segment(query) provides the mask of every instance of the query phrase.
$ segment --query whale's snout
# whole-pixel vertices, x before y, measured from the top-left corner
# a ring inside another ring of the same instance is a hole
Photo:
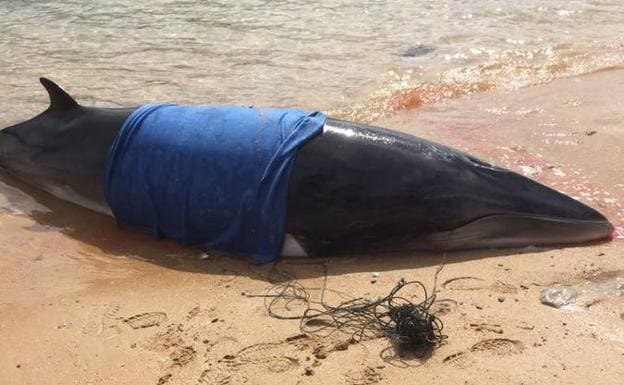
[[[488,202],[487,210],[482,210],[480,215],[472,215],[472,219],[452,230],[453,248],[510,247],[520,247],[530,245],[552,245],[577,244],[611,239],[614,227],[603,214],[583,203],[533,180],[507,170],[485,165],[488,167],[476,167],[473,172],[480,186],[479,195],[474,201],[479,202]],[[486,208],[486,204],[476,206],[473,202],[464,204],[465,210],[473,210],[480,206]]]

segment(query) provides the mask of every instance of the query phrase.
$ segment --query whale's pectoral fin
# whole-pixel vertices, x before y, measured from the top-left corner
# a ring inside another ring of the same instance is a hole
[[[39,80],[44,87],[47,91],[49,95],[50,99],[50,107],[47,109],[50,111],[62,111],[71,109],[77,107],[78,103],[65,91],[59,86],[55,83],[47,78],[41,77]]]

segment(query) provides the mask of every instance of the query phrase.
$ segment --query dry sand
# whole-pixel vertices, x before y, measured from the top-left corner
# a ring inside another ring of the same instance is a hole
[[[572,283],[624,275],[624,240],[578,248],[460,252],[447,255],[438,283],[438,314],[444,322],[448,341],[425,360],[394,358],[385,338],[348,345],[348,336],[338,334],[325,338],[300,335],[299,322],[273,319],[266,314],[262,299],[247,297],[241,293],[263,293],[271,286],[267,281],[268,267],[252,268],[244,261],[213,254],[205,257],[197,250],[151,239],[135,231],[117,227],[112,220],[56,200],[3,176],[0,185],[0,384],[335,384],[532,384],[536,383],[617,384],[624,375],[624,297],[604,295],[580,300],[575,307],[563,310],[544,306],[538,300],[541,289],[554,283]],[[404,112],[377,123],[466,149],[482,158],[529,175],[586,202],[607,214],[621,231],[624,220],[624,70],[613,70],[514,92],[495,91]],[[430,289],[441,255],[406,254],[355,256],[326,260],[329,288],[356,296],[386,294],[401,277],[422,280]],[[279,264],[278,268],[292,272],[315,298],[324,276],[320,265],[300,266],[290,260]],[[371,272],[381,272],[376,283],[371,283]],[[327,300],[336,303],[340,298],[332,293]]]

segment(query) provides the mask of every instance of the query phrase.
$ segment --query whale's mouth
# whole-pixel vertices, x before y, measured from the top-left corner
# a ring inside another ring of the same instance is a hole
[[[616,230],[614,226],[609,236],[609,241],[611,241],[615,240],[616,236]]]
[[[612,240],[615,228],[608,220],[587,220],[522,214],[494,214],[479,218],[452,230],[432,234],[426,237],[425,241],[433,245],[435,249],[447,250],[525,247],[531,245],[539,246],[556,245],[569,245],[593,242]]]

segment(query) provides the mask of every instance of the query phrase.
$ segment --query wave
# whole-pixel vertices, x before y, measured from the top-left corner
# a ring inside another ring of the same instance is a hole
[[[426,105],[496,89],[518,89],[547,83],[557,79],[578,76],[610,69],[624,67],[624,43],[619,42],[577,46],[570,44],[561,44],[543,47],[531,50],[509,49],[489,54],[486,60],[480,63],[452,67],[429,75],[426,70],[411,68],[390,71],[390,78],[381,89],[371,95],[362,102],[351,106],[343,106],[329,112],[336,117],[362,122],[370,122],[400,111],[414,109]],[[467,51],[473,54],[481,54],[482,50],[472,48]],[[465,59],[467,55],[461,53],[454,56]]]

